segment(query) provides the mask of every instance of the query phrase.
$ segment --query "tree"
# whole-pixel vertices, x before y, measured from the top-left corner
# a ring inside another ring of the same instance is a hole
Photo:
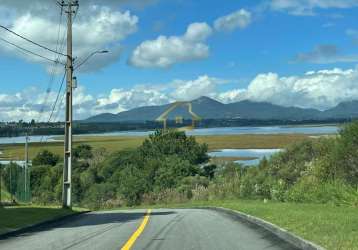
[[[206,144],[200,144],[196,142],[194,136],[187,137],[185,132],[181,132],[176,130],[157,130],[154,134],[150,135],[149,138],[144,141],[142,145],[139,149],[145,156],[150,157],[158,157],[162,156],[176,155],[181,158],[188,161],[192,164],[201,164],[206,162],[209,160],[209,156],[207,155],[208,147]]]
[[[82,144],[75,148],[74,148],[73,152],[73,156],[78,159],[85,159],[83,160],[91,159],[93,157],[92,148],[90,145],[86,144]]]
[[[57,155],[47,150],[43,150],[42,152],[38,153],[34,159],[32,160],[32,164],[35,166],[43,165],[54,166],[58,163],[60,159],[59,155]]]
[[[355,123],[347,124],[340,132],[340,138],[338,139],[337,150],[337,160],[340,167],[339,171],[341,176],[352,185],[358,186],[358,122],[353,122]]]

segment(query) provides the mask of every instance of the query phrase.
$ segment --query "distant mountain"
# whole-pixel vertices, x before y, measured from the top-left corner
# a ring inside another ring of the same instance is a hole
[[[204,96],[192,101],[193,111],[204,119],[233,119],[238,118],[247,119],[270,120],[294,120],[298,121],[303,120],[340,119],[345,118],[358,117],[358,101],[356,101],[341,103],[335,107],[325,111],[321,111],[314,109],[307,109],[295,107],[285,107],[265,102],[254,102],[246,100],[229,104],[225,104]],[[85,122],[132,122],[153,121],[167,109],[169,108],[170,104],[165,105],[140,107],[115,114],[106,113],[97,115],[86,119]],[[186,107],[179,107],[172,112],[169,116],[169,119],[173,119],[177,116],[181,116],[185,119],[189,119],[190,117]]]
[[[322,112],[324,117],[326,118],[330,118],[333,117],[338,119],[341,118],[357,118],[358,116],[358,101],[351,101],[347,102],[343,102],[339,104],[335,107]]]

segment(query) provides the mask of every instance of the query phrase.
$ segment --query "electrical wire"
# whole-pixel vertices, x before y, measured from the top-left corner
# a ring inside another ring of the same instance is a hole
[[[49,82],[46,91],[46,95],[42,104],[42,106],[39,113],[37,121],[38,120],[39,122],[44,119],[42,119],[43,114],[48,102],[49,96],[51,92],[53,83],[54,83],[55,79],[56,68],[57,64],[52,64],[54,65],[51,65]],[[58,31],[57,35],[56,48],[56,52],[60,51],[59,50],[60,35],[61,31],[62,19],[62,6],[59,18]],[[57,54],[57,59],[56,57],[55,61],[59,61],[60,60],[60,56],[61,55]]]
[[[59,90],[58,91],[56,99],[52,108],[52,110],[50,116],[48,120],[48,123],[51,122],[51,119],[54,118],[53,121],[56,121],[61,111],[62,105],[65,94],[66,93],[62,94],[60,102],[58,102],[64,82],[66,74],[66,69],[63,75]],[[59,51],[63,51],[65,43],[66,32],[64,32],[64,33],[61,44],[59,50]],[[78,10],[79,10],[78,6],[77,6],[73,20],[75,20],[77,16]],[[54,115],[57,103],[59,103],[57,112],[55,116]],[[61,4],[61,17],[63,9],[62,11],[63,6]],[[57,48],[56,46],[56,51],[58,51]],[[47,140],[49,138],[46,138],[46,142]],[[41,141],[42,143],[42,139],[41,137]]]
[[[48,122],[50,122],[52,118],[57,104],[62,90],[66,74],[66,71],[65,71],[62,78],[59,90],[58,91],[55,101],[53,105],[52,110],[50,114],[50,116],[48,120]]]
[[[59,104],[59,107],[56,114],[54,118],[54,121],[57,121],[60,113],[64,98],[66,90],[67,89],[65,89],[62,94]]]
[[[2,25],[0,25],[0,29],[1,28],[21,38],[26,41],[31,43],[42,48],[43,49],[47,50],[54,53],[67,57],[68,56],[64,54],[49,48],[45,46],[31,40],[17,33]]]
[[[65,70],[63,75],[59,89],[54,103],[52,107],[52,108],[49,118],[47,122],[48,123],[50,122],[55,112],[56,107],[60,96],[61,94],[64,83],[65,78],[66,74],[66,70]],[[43,141],[43,137],[42,135],[40,142],[41,143]],[[61,102],[59,106],[59,110],[60,110],[62,101],[61,99]],[[44,140],[47,141],[47,140],[48,139]]]
[[[17,48],[18,49],[19,49],[27,53],[41,58],[52,62],[58,64],[56,63],[64,64],[58,61],[56,61],[45,56],[41,55],[29,50],[22,47],[5,39],[0,37],[0,40]]]
[[[57,37],[56,47],[56,51],[60,52],[61,53],[57,55],[57,60],[60,60],[60,54],[62,54],[65,46],[65,40],[66,30],[65,28],[64,33],[61,40],[62,15],[63,13],[63,8],[61,5],[61,10],[59,19],[59,23]],[[65,70],[61,79],[60,77],[60,86],[55,100],[52,106],[52,110],[51,111],[48,120],[47,118],[47,123],[50,123],[55,111],[64,82],[66,74],[66,70]],[[50,78],[49,89],[51,89],[54,81],[56,68],[56,65],[52,65],[50,76],[52,76]],[[49,95],[48,91],[45,99],[43,103],[43,107],[40,111],[39,122],[41,119],[41,114],[43,114],[43,110],[47,104],[48,99]],[[42,135],[40,142],[44,141],[43,140],[43,137]],[[47,142],[47,137],[46,140]]]

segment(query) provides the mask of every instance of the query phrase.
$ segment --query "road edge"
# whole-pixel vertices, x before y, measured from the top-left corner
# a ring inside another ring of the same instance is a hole
[[[253,224],[260,227],[264,228],[278,237],[283,240],[287,242],[300,249],[307,250],[327,250],[324,248],[314,243],[304,239],[276,225],[262,219],[246,214],[242,212],[226,208],[220,207],[201,207],[204,209],[214,210],[215,211],[225,213],[229,215],[239,219]]]
[[[63,216],[57,217],[53,219],[47,220],[17,229],[10,231],[6,233],[0,234],[0,240],[3,240],[12,237],[22,234],[34,231],[36,229],[49,226],[57,223],[64,222],[69,219],[91,212],[92,211],[80,211],[82,212],[78,212],[71,214]]]

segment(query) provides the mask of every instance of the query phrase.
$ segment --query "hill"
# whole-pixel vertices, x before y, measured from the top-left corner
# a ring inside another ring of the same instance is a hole
[[[340,119],[358,117],[358,101],[354,101],[341,103],[335,107],[325,111],[321,111],[316,109],[308,109],[296,107],[286,107],[264,102],[255,102],[247,100],[226,104],[224,104],[208,97],[203,96],[192,101],[193,111],[204,119],[234,119],[239,118],[246,119],[269,120],[294,120],[296,121],[305,120]],[[170,105],[169,103],[165,105],[153,106],[148,106],[136,108],[116,114],[105,113],[94,116],[83,121],[88,122],[134,122],[153,121],[165,111]],[[183,116],[184,119],[189,119],[190,117],[186,107],[179,107],[170,114],[169,119],[173,119],[177,116]]]

